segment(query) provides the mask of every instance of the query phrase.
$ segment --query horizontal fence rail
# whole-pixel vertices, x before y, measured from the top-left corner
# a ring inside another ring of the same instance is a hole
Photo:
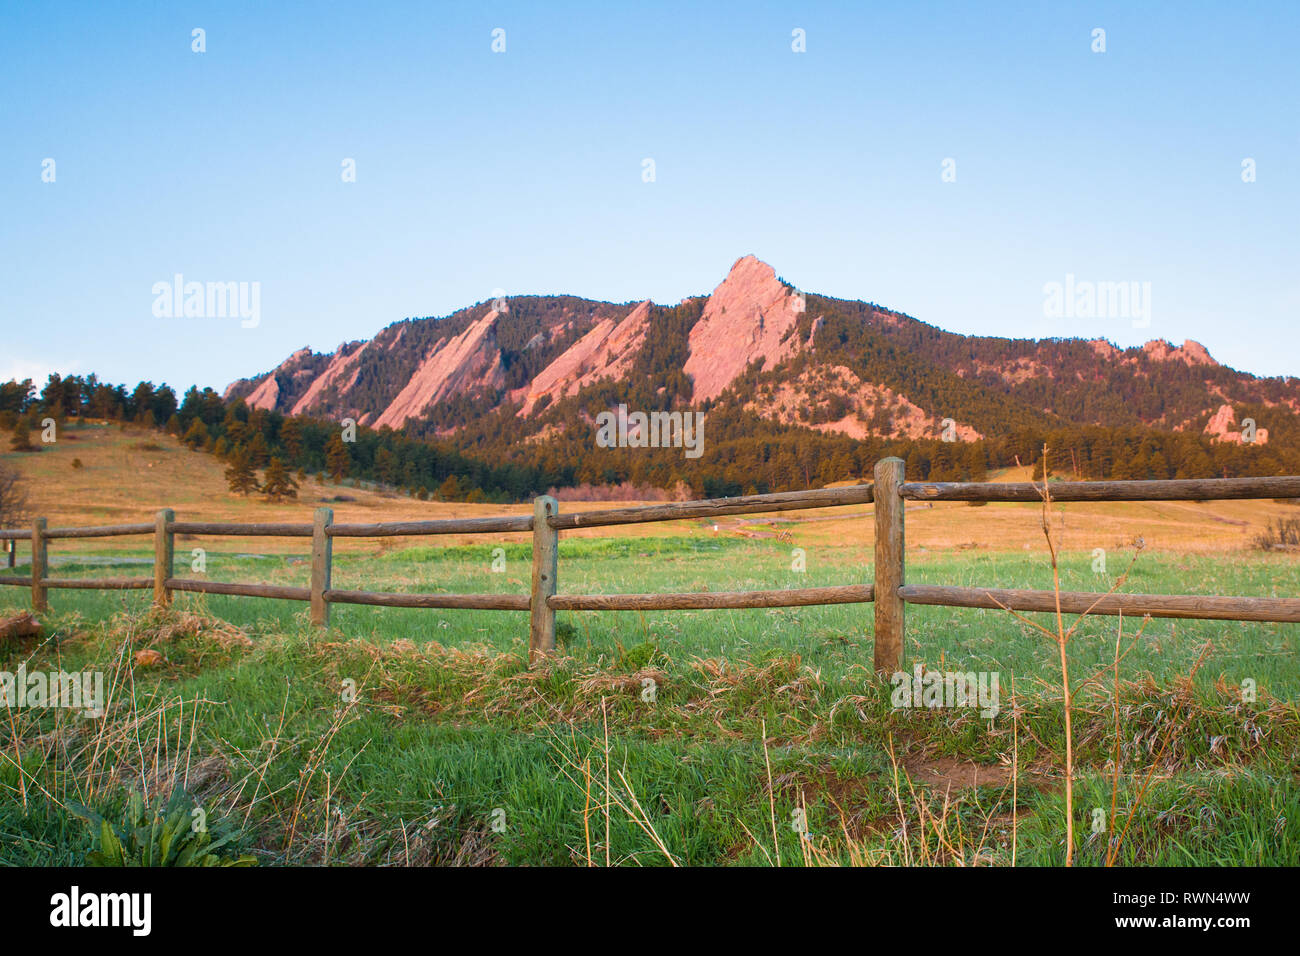
[[[1300,497],[1300,477],[1270,478],[1085,481],[1050,481],[1048,487],[1052,500],[1061,502],[1102,501],[1157,501],[1186,500],[1197,501]],[[942,500],[1008,502],[1041,502],[1043,485],[1033,483],[988,483],[952,482],[948,483],[905,483],[901,490],[902,497],[914,500]]]
[[[858,603],[870,603],[873,599],[873,587],[868,585],[732,592],[715,592],[590,595],[553,595],[546,602],[554,610],[663,610],[785,607]]]
[[[251,524],[200,522],[180,522],[172,521],[167,523],[166,529],[169,533],[176,534],[219,536],[311,537],[313,532],[312,524],[291,524],[255,523]],[[151,525],[150,532],[155,529]]]
[[[307,601],[311,599],[311,592],[310,588],[211,581],[200,579],[186,579],[168,578],[165,582],[166,589],[171,590],[213,594]]]
[[[531,604],[529,595],[488,593],[478,594],[373,592],[331,589],[324,593],[327,602],[390,607],[499,610],[529,611]]]
[[[89,589],[118,590],[149,589],[154,586],[153,578],[85,578],[73,579],[43,578],[43,584],[44,588],[59,589]]]
[[[154,534],[156,527],[154,523],[145,524],[129,524],[110,526],[51,528],[44,532],[44,538],[49,539],[57,538],[67,539],[124,536],[143,534]]]
[[[336,524],[328,526],[327,535],[334,537],[376,537],[418,535],[466,534],[530,532],[533,526],[532,515],[514,516],[361,524]]]
[[[1300,623],[1300,599],[1282,598],[1134,594],[1129,593],[1060,592],[1060,610],[1064,613],[1077,614],[1120,615],[1267,622]],[[1052,591],[965,587],[906,585],[899,590],[903,600],[911,604],[974,608],[1000,608],[1009,610],[1054,613],[1057,608],[1057,593]]]
[[[844,487],[562,513],[554,497],[537,497],[532,514],[370,523],[334,523],[332,509],[318,508],[311,523],[249,523],[177,521],[171,508],[159,511],[154,522],[90,527],[48,528],[46,518],[35,518],[31,529],[0,529],[0,542],[31,541],[31,572],[28,576],[0,575],[0,585],[31,588],[33,609],[46,610],[49,589],[154,590],[154,604],[166,606],[175,591],[308,602],[313,625],[328,626],[330,605],[344,604],[399,608],[500,610],[530,613],[530,663],[554,652],[556,611],[640,611],[768,608],[874,603],[874,664],[878,672],[900,667],[907,604],[1016,611],[1300,623],[1300,598],[1127,594],[905,584],[905,501],[1042,502],[1044,485],[1031,483],[905,482],[902,460],[890,457],[877,463],[873,482]],[[610,594],[557,594],[558,532],[583,528],[799,510],[873,503],[875,554],[873,583],[775,590]],[[528,594],[495,593],[477,594],[375,592],[331,587],[333,538],[530,533],[533,544],[532,583]],[[178,535],[295,537],[311,539],[311,585],[304,587],[227,582],[173,576],[174,538]],[[1174,501],[1300,498],[1300,476],[1150,481],[1049,481],[1050,498],[1059,502]],[[153,577],[49,578],[47,541],[153,534]],[[7,546],[11,568],[16,544]]]
[[[686,519],[717,517],[749,513],[760,513],[781,510],[795,510],[853,504],[870,503],[872,499],[872,485],[859,485],[843,488],[809,490],[665,504],[573,513],[548,518],[548,524],[557,531],[589,527]]]

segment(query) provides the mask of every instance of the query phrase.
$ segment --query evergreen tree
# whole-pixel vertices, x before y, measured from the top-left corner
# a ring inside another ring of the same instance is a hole
[[[394,484],[397,476],[397,462],[396,458],[387,446],[381,445],[375,454],[375,472],[380,481],[389,484]]]
[[[302,438],[302,424],[296,419],[291,417],[285,419],[281,426],[279,436],[285,450],[289,462],[297,462],[301,460],[304,450]]]
[[[249,436],[247,423],[234,416],[232,409],[226,416],[222,424],[226,436],[232,444],[245,444]]]
[[[208,430],[200,419],[196,417],[192,421],[182,438],[183,442],[193,449],[197,449],[203,445],[209,436]]]
[[[348,450],[340,435],[335,433],[326,445],[326,469],[336,483],[348,474],[351,466],[351,458]]]
[[[31,440],[30,429],[25,421],[19,421],[15,426],[13,435],[11,441],[11,447],[14,451],[23,452],[37,451]]]
[[[270,449],[261,431],[254,432],[247,446],[254,468],[265,468],[269,463],[271,456]]]
[[[281,460],[277,457],[272,457],[266,470],[263,481],[262,492],[268,501],[277,502],[287,499],[293,499],[297,497],[298,484],[290,475]]]
[[[458,499],[462,493],[461,486],[455,475],[448,475],[437,491],[437,497],[442,500],[447,501]]]
[[[1151,454],[1148,460],[1147,468],[1147,472],[1150,478],[1158,480],[1168,479],[1169,475],[1169,468],[1166,457],[1159,451],[1155,450]]]
[[[235,494],[246,495],[257,491],[259,487],[250,452],[246,446],[238,446],[231,455],[231,463],[224,473],[230,491]]]

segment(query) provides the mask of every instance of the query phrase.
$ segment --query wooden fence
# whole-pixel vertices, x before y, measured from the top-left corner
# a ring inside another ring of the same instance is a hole
[[[331,508],[317,508],[312,524],[179,522],[170,508],[159,511],[154,522],[95,527],[49,528],[45,518],[36,518],[30,530],[2,529],[0,541],[31,541],[31,577],[0,576],[0,584],[30,587],[33,610],[46,610],[49,589],[152,589],[155,605],[167,606],[176,591],[309,601],[312,625],[327,627],[331,604],[529,611],[531,663],[555,651],[555,611],[761,608],[874,602],[875,670],[888,673],[900,667],[907,604],[1055,612],[1058,598],[1054,591],[905,584],[905,500],[1004,502],[1041,501],[1041,486],[1030,483],[906,483],[902,459],[886,458],[876,464],[873,484],[560,514],[555,498],[538,497],[532,515],[335,525]],[[874,583],[779,590],[626,594],[558,594],[558,532],[581,528],[818,508],[874,502]],[[532,532],[532,573],[530,594],[461,594],[377,592],[333,589],[331,583],[333,538]],[[173,576],[174,536],[178,535],[281,536],[311,538],[311,585],[305,588],[214,581]],[[1285,598],[1061,592],[1059,607],[1068,613],[1300,623],[1300,598]],[[1300,476],[1262,478],[1076,482],[1054,481],[1050,486],[1053,501],[1145,501],[1300,498]],[[152,577],[75,579],[48,577],[49,540],[152,534],[155,558]]]

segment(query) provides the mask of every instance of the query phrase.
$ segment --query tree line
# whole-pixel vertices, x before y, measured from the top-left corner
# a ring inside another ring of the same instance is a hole
[[[685,407],[690,381],[663,374],[680,366],[680,354],[698,305],[686,303],[663,312],[665,334],[620,384],[604,381],[554,403],[539,415],[522,420],[509,402],[471,418],[450,436],[441,436],[416,423],[406,433],[252,408],[240,397],[229,401],[210,388],[189,388],[179,400],[170,386],[141,382],[132,389],[87,377],[53,375],[38,394],[31,381],[0,383],[0,427],[15,430],[14,447],[50,416],[60,422],[95,419],[156,427],[223,461],[232,492],[290,499],[306,474],[373,482],[423,498],[498,503],[523,501],[552,488],[627,484],[660,488],[680,497],[713,497],[811,488],[846,480],[869,480],[875,462],[886,455],[904,458],[909,480],[983,480],[991,469],[1036,463],[1044,443],[1052,449],[1052,473],[1077,479],[1145,479],[1227,477],[1300,473],[1296,420],[1262,404],[1238,406],[1239,418],[1252,413],[1271,425],[1268,445],[1215,442],[1197,432],[1164,430],[1141,425],[1115,427],[1071,425],[1053,417],[1040,424],[1018,424],[975,443],[874,437],[860,439],[762,418],[727,396],[706,406],[703,457],[689,460],[676,448],[600,448],[595,443],[595,415],[621,401],[646,409]]]
[[[47,417],[60,423],[93,420],[120,422],[156,428],[175,436],[191,448],[211,453],[226,464],[226,476],[233,492],[248,494],[271,487],[269,496],[292,497],[296,483],[312,472],[340,481],[348,478],[379,483],[423,497],[437,496],[449,500],[510,502],[524,500],[552,486],[567,486],[575,482],[571,468],[552,471],[517,463],[493,464],[462,453],[445,440],[420,440],[385,427],[377,430],[358,425],[345,429],[340,422],[252,408],[241,398],[227,401],[212,388],[190,387],[178,401],[170,386],[142,382],[133,389],[101,383],[95,376],[52,376],[39,394],[30,380],[0,383],[0,426],[28,439]],[[258,480],[256,473],[273,467],[273,473]]]

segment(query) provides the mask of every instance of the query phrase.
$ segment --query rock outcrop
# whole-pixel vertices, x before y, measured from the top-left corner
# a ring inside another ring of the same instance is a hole
[[[1262,445],[1268,442],[1268,429],[1260,427],[1255,427],[1253,438],[1246,437],[1243,431],[1232,430],[1235,423],[1235,412],[1230,404],[1222,404],[1211,418],[1203,432],[1213,440],[1236,444],[1249,443]]]
[[[523,403],[518,415],[528,416],[543,398],[549,396],[552,400],[575,394],[583,387],[604,379],[618,379],[625,375],[646,337],[650,304],[648,300],[635,307],[623,320],[603,319],[589,332],[541,371],[526,388],[511,393],[512,399]],[[528,345],[537,342],[536,336]]]
[[[707,301],[702,316],[691,330],[689,337],[689,356],[683,369],[692,380],[694,401],[698,402],[718,397],[754,360],[762,359],[768,369],[799,349],[798,337],[788,334],[796,324],[803,309],[803,300],[778,280],[772,267],[749,255],[738,260]]]
[[[1204,346],[1193,340],[1185,340],[1182,346],[1176,347],[1164,340],[1150,340],[1142,346],[1143,353],[1149,358],[1155,361],[1181,361],[1190,366],[1206,365],[1217,366],[1218,364],[1210,355]]]
[[[954,441],[968,442],[985,437],[973,427],[953,421],[946,429],[944,418],[927,413],[904,396],[887,387],[865,383],[849,369],[842,366],[818,366],[804,372],[794,379],[760,389],[760,394],[745,403],[746,409],[783,424],[802,425],[824,432],[840,433],[852,438],[893,437],[943,439],[946,431]],[[829,417],[821,410],[835,408],[834,417]]]
[[[317,403],[325,389],[331,386],[337,386],[340,392],[346,393],[355,383],[359,368],[359,362],[370,342],[366,342],[349,352],[345,345],[337,351],[324,371],[313,379],[303,396],[296,401],[291,410],[291,414],[298,415],[310,412]]]
[[[246,401],[249,407],[267,410],[274,410],[278,402],[280,391],[276,375],[272,373],[266,377],[248,397]]]
[[[446,398],[477,388],[500,388],[505,384],[501,356],[494,333],[494,325],[500,315],[492,309],[457,336],[438,342],[428,354],[414,374],[397,396],[373,422],[374,427],[390,426],[399,429],[408,418],[417,417],[428,407]]]

